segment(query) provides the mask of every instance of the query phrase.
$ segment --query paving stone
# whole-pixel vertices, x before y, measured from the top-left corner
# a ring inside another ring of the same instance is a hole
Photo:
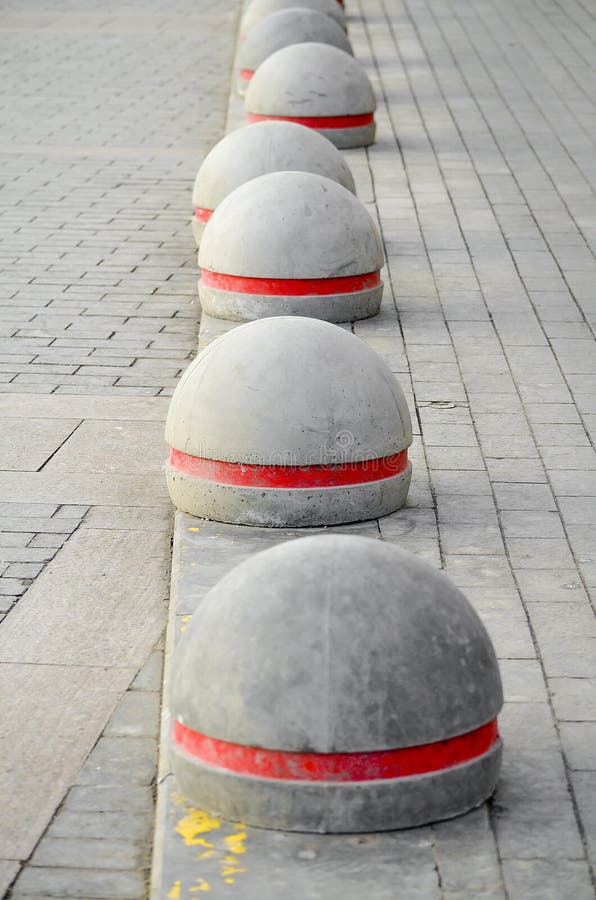
[[[566,603],[570,601],[578,601],[588,598],[576,569],[571,567],[570,569],[517,569],[516,578],[526,601],[531,602],[559,602]]]
[[[551,491],[547,485],[539,484],[514,484],[496,483],[494,487],[498,508],[502,510],[555,510],[556,506]]]
[[[163,436],[163,423],[108,421],[85,421],[53,457],[46,466],[46,472],[55,476],[72,471],[96,473],[119,473],[142,474],[146,472],[160,472],[167,457],[167,449]]]
[[[469,554],[485,556],[493,555],[497,556],[505,551],[503,545],[500,531],[497,525],[464,524],[440,523],[440,533],[443,549],[446,554]]]
[[[53,837],[103,839],[143,841],[147,841],[153,825],[145,810],[140,811],[130,808],[125,810],[89,811],[72,810],[66,807],[59,811],[51,826]],[[122,796],[126,797],[126,791],[122,791]]]
[[[441,886],[446,897],[459,896],[505,897],[504,888],[498,860],[496,845],[485,806],[449,823],[440,823],[432,827],[433,840],[441,878]]]
[[[508,895],[511,900],[590,900],[593,896],[593,887],[585,862],[577,860],[513,859],[504,861],[503,866]]]
[[[590,721],[588,722],[561,722],[560,727],[561,738],[569,765],[572,769],[596,771],[596,754],[594,750],[596,738],[596,722]]]
[[[76,532],[53,563],[36,580],[0,629],[0,660],[19,662],[133,667],[136,672],[146,657],[146,648],[155,644],[163,628],[164,602],[167,592],[165,565],[167,538],[164,534],[89,529]],[[40,615],[53,639],[49,642],[39,628]],[[84,582],[80,578],[80,559],[86,559]]]
[[[76,778],[75,785],[111,785],[122,784],[126,786],[131,784],[146,785],[151,783],[155,775],[157,749],[155,739],[135,736],[119,737],[113,736],[110,732],[106,732],[107,736],[102,736]]]
[[[559,721],[596,721],[596,678],[555,678],[549,678],[549,687],[555,712]]]
[[[495,796],[497,803],[512,809],[522,807],[528,802],[559,799],[568,802],[570,794],[567,782],[563,757],[560,749],[556,747],[546,750],[534,748],[530,749],[523,749],[519,747],[511,747],[507,741],[504,748],[503,768]]]
[[[26,859],[35,846],[39,833],[47,825],[84,759],[96,740],[97,730],[101,728],[116,702],[118,696],[131,679],[130,668],[111,669],[75,667],[65,665],[35,666],[1,661],[0,666],[0,691],[5,718],[5,723],[0,739],[0,808],[2,812],[2,828],[0,832],[0,858]],[[15,613],[11,613],[2,625],[2,631]]]
[[[158,691],[146,692],[137,690],[125,692],[112,716],[104,734],[111,736],[155,737],[158,729],[160,706],[160,697]]]
[[[537,801],[526,800],[522,803],[507,805],[496,804],[496,826],[500,853],[503,859],[582,859],[585,855],[576,823],[571,799],[545,797]]]
[[[36,849],[31,860],[31,865],[38,867],[64,867],[76,869],[94,868],[99,869],[140,869],[146,862],[143,844],[127,841],[117,841],[76,838],[60,838],[44,837]]]
[[[159,650],[154,650],[132,683],[130,691],[153,691],[160,692],[162,684],[163,670],[163,651]]]
[[[3,418],[0,434],[0,466],[3,470],[26,471],[37,471],[79,425],[79,420],[71,418],[58,421],[43,419],[21,418]]]
[[[546,702],[547,698],[546,687],[538,660],[514,659],[500,659],[499,665],[503,682],[504,694],[508,702]]]
[[[459,524],[486,523],[492,520],[496,521],[496,514],[493,500],[491,496],[467,496],[463,498],[453,495],[437,494],[438,518],[440,522]]]
[[[145,895],[145,881],[141,872],[111,870],[106,868],[68,868],[31,866],[25,868],[17,880],[15,887],[15,896],[41,895],[46,897],[73,898],[102,898],[106,896],[120,900],[141,900]]]
[[[507,539],[507,549],[514,569],[522,569],[526,568],[537,569],[558,569],[572,567],[574,562],[566,540],[554,538],[516,538],[512,537]]]

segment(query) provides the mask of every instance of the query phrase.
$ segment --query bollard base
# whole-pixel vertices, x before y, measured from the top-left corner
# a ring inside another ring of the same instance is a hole
[[[375,142],[376,127],[375,123],[364,126],[340,129],[317,129],[320,133],[334,144],[339,149],[349,149],[370,146]]]
[[[216,318],[238,321],[249,321],[266,317],[294,315],[315,318],[334,323],[347,322],[368,318],[378,314],[384,289],[382,283],[372,288],[351,293],[328,295],[282,296],[241,293],[220,290],[206,286],[199,280],[199,292],[202,308],[207,314]]]
[[[206,481],[183,473],[167,465],[166,473],[171,500],[177,508],[192,515],[217,521],[266,527],[310,527],[362,521],[387,515],[404,506],[410,484],[412,468],[410,462],[406,470],[392,477],[359,485],[304,489],[252,488]]]
[[[224,818],[274,830],[323,833],[349,833],[376,832],[414,827],[458,816],[482,804],[494,792],[501,764],[502,744],[500,739],[488,752],[470,762],[427,774],[376,781],[364,781],[349,783],[307,782],[267,779],[240,775],[205,765],[175,746],[170,749],[174,773],[181,791],[191,804]]]

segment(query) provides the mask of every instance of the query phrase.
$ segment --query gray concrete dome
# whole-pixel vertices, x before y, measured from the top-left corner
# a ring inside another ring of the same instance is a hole
[[[250,81],[245,98],[245,108],[248,122],[276,119],[290,120],[316,128],[340,148],[365,146],[374,142],[375,132],[374,113],[376,102],[372,86],[362,65],[346,52],[328,44],[311,42],[287,46],[270,55],[259,67]]]
[[[282,10],[299,6],[306,9],[311,9],[326,15],[334,21],[345,31],[346,27],[346,17],[342,6],[335,0],[293,0],[252,0],[242,17],[240,25],[240,40],[245,39],[250,31],[261,21],[271,15]]]
[[[375,517],[397,509],[405,501],[412,471],[405,452],[413,439],[406,400],[396,379],[380,356],[352,333],[319,320],[300,317],[277,317],[258,320],[236,328],[214,341],[193,361],[181,379],[172,397],[166,423],[166,441],[176,456],[183,455],[181,464],[171,459],[166,471],[170,493],[175,506],[192,514],[221,521],[272,526],[329,524]],[[241,465],[215,466],[216,472],[196,472],[188,458]],[[317,471],[320,466],[344,467],[345,471]],[[252,471],[241,466],[265,467],[266,482],[260,467]]]
[[[193,191],[193,207],[195,214],[193,221],[193,232],[198,247],[206,223],[222,200],[235,189],[254,178],[277,171],[303,171],[321,175],[335,181],[355,194],[354,181],[350,170],[343,157],[332,143],[314,130],[289,122],[271,121],[240,128],[230,133],[215,145],[205,158],[196,176]],[[200,217],[195,213],[201,210]]]
[[[198,259],[201,270],[199,293],[203,309],[216,317],[238,320],[280,315],[307,315],[337,322],[364,318],[378,313],[382,292],[380,270],[383,264],[383,253],[380,235],[366,208],[349,190],[321,175],[305,172],[275,172],[251,180],[236,189],[221,202],[207,224],[202,236]]]
[[[374,777],[310,779],[304,771],[284,776],[284,758],[272,777],[239,769],[227,772],[225,760],[218,769],[184,749],[184,740],[173,742],[174,769],[183,791],[193,804],[264,827],[313,831],[371,831],[413,826],[457,815],[483,802],[495,787],[502,752],[495,722],[503,701],[497,660],[486,630],[466,598],[449,580],[422,560],[384,542],[352,536],[326,535],[290,541],[256,555],[233,569],[204,598],[193,617],[175,657],[170,700],[172,718],[185,729],[237,747],[300,754],[364,754],[406,750],[408,762],[399,762],[406,774],[383,773]],[[349,772],[353,758],[340,760]]]
[[[297,0],[296,6],[276,12],[262,20],[253,27],[238,48],[238,75],[237,88],[240,95],[244,95],[249,82],[258,66],[269,56],[276,51],[292,44],[311,42],[330,44],[352,55],[352,46],[343,29],[330,16],[312,9],[302,8]]]

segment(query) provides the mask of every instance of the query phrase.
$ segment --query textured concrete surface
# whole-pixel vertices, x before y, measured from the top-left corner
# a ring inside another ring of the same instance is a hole
[[[69,0],[7,0],[0,16],[2,71],[0,94],[2,183],[0,193],[0,705],[4,714],[0,745],[0,896],[32,897],[145,898],[153,819],[161,677],[162,635],[166,617],[172,514],[161,469],[166,455],[162,432],[169,395],[196,346],[196,258],[189,226],[192,182],[204,153],[223,131],[237,6],[206,2],[74,3]],[[201,90],[197,90],[196,58],[201,58]]]
[[[445,569],[481,614],[498,651],[506,702],[500,722],[505,748],[502,778],[493,801],[472,814],[428,828],[354,841],[349,857],[342,841],[281,835],[214,820],[184,805],[163,759],[154,896],[192,897],[207,885],[215,898],[230,892],[227,877],[246,898],[358,896],[462,899],[468,897],[570,900],[594,897],[596,769],[594,709],[596,630],[594,623],[596,495],[593,282],[596,274],[594,52],[596,16],[580,2],[487,4],[486,0],[411,0],[389,4],[353,1],[349,6],[349,36],[374,85],[379,105],[377,143],[366,151],[347,152],[359,195],[380,222],[387,260],[387,285],[381,317],[354,325],[354,331],[382,354],[403,383],[416,416],[413,481],[408,507],[365,528]],[[233,565],[255,552],[295,534],[215,524],[180,516],[177,521],[169,647],[207,589]],[[204,316],[200,332],[203,346],[230,326]],[[242,123],[241,106],[232,98],[229,122]],[[236,872],[223,874],[233,845]]]

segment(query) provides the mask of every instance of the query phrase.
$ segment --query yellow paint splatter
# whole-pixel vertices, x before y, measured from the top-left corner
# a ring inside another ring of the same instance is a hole
[[[191,532],[199,532],[201,528],[197,527],[188,527],[188,531]]]
[[[188,622],[191,620],[192,616],[190,615],[186,615],[181,617],[181,622],[183,623],[180,628],[180,632],[184,632],[186,629]]]
[[[228,835],[224,838],[224,842],[228,851],[234,855],[241,855],[247,852],[245,842],[247,836],[245,831],[241,831],[237,834]]]
[[[214,849],[210,850],[207,850],[201,853],[197,853],[197,860],[204,861],[210,859],[217,855],[217,851]]]
[[[176,832],[181,835],[186,846],[206,846],[213,847],[209,843],[199,836],[200,835],[219,829],[221,826],[220,820],[212,816],[205,811],[189,808],[186,809],[187,815],[180,819],[176,827]]]
[[[197,838],[194,842],[194,844],[204,847],[210,850],[214,849],[215,845],[205,839],[199,838]]]
[[[247,870],[244,868],[233,866],[228,866],[222,865],[221,871],[220,875],[224,878],[229,876],[244,872]]]
[[[197,885],[189,887],[189,892],[206,892],[210,891],[210,886],[208,882],[201,878],[197,879]]]
[[[231,878],[225,878],[224,880],[226,884],[233,884],[235,883],[235,879]]]
[[[169,892],[167,896],[168,900],[180,900],[181,894],[181,881],[177,880],[173,885]]]

